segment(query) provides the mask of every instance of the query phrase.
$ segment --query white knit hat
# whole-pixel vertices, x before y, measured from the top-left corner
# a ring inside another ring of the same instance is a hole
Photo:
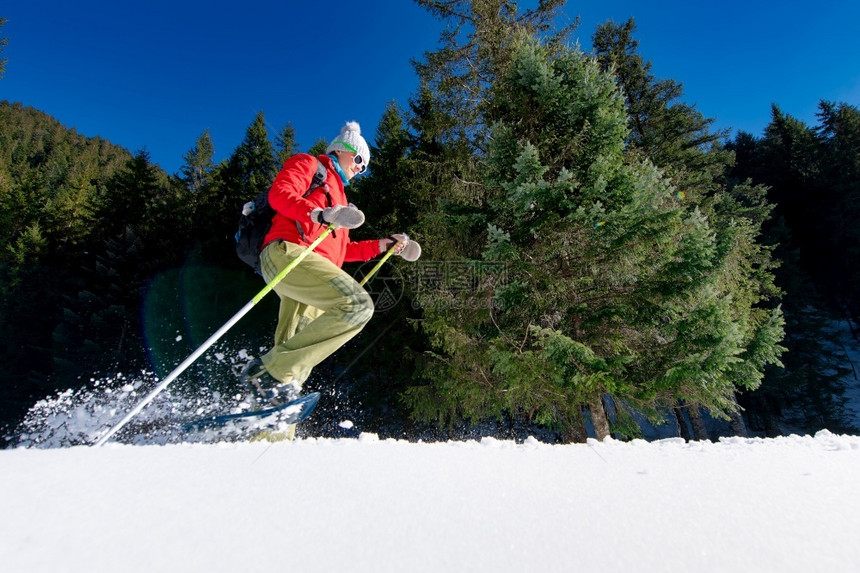
[[[370,153],[369,148],[365,140],[360,134],[361,133],[359,124],[355,121],[351,121],[346,123],[336,138],[330,143],[325,152],[328,154],[334,151],[347,151],[355,153],[361,157],[364,165],[368,165],[370,161]]]

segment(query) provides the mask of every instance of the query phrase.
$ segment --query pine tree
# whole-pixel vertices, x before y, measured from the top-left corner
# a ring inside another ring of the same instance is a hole
[[[567,0],[550,0],[539,2],[538,7],[519,13],[517,3],[510,0],[417,0],[418,4],[428,10],[432,15],[448,24],[440,39],[442,46],[439,50],[425,54],[426,62],[414,62],[415,67],[423,86],[433,92],[435,110],[448,118],[445,137],[470,141],[478,147],[486,131],[481,105],[498,75],[504,72],[509,63],[514,45],[512,40],[519,30],[536,35],[546,35],[546,42],[560,44],[566,40],[572,27],[550,34],[553,24]]]
[[[197,140],[195,144],[183,157],[185,162],[180,168],[181,177],[187,189],[194,195],[199,195],[212,183],[214,167],[214,146],[208,128]]]
[[[681,102],[683,87],[673,80],[659,80],[651,72],[651,64],[637,55],[638,43],[633,37],[636,23],[631,19],[619,26],[611,22],[599,26],[594,35],[594,50],[604,70],[611,70],[616,76],[625,96],[630,120],[629,153],[640,154],[662,169],[672,180],[688,210],[701,212],[713,227],[724,262],[716,296],[731,295],[733,317],[742,324],[748,338],[741,345],[746,348],[760,348],[752,344],[756,337],[769,332],[778,339],[779,331],[770,331],[773,321],[779,322],[779,310],[775,309],[780,293],[774,285],[772,248],[763,245],[762,228],[770,218],[773,206],[767,202],[764,188],[748,185],[742,180],[727,181],[726,172],[734,162],[733,154],[721,141],[725,133],[710,133],[711,120],[705,118],[694,107]],[[750,375],[754,387],[762,374],[761,366],[746,374],[738,374],[737,387],[747,387],[742,376]],[[747,353],[742,364],[754,364],[757,358]]]
[[[495,339],[496,361],[509,384],[511,361],[524,371],[517,383],[538,396],[563,396],[531,402],[541,420],[569,428],[581,424],[579,410],[586,404],[599,405],[603,393],[646,410],[684,391],[683,384],[714,375],[701,361],[679,362],[680,348],[699,350],[705,330],[717,326],[725,309],[711,302],[704,278],[717,253],[705,219],[694,214],[687,218],[660,173],[644,164],[625,164],[623,153],[626,134],[624,104],[611,77],[600,72],[594,62],[575,52],[551,58],[546,51],[526,42],[520,66],[497,95],[499,121],[489,154],[490,176],[507,191],[495,202],[497,227],[488,254],[514,262],[509,270],[509,285],[499,290],[506,321],[496,320],[504,337]],[[707,341],[725,345],[711,353],[715,362],[724,363],[737,347],[729,329]],[[726,400],[715,383],[710,396],[697,397],[715,405]],[[679,235],[687,238],[678,244],[668,238]],[[540,366],[551,369],[541,376]]]
[[[298,153],[298,146],[295,141],[295,130],[289,121],[276,138],[276,143],[277,165],[279,166],[292,156]]]
[[[264,114],[260,111],[249,126],[242,142],[218,168],[216,176],[217,184],[208,206],[208,212],[213,214],[216,227],[214,235],[224,245],[233,240],[239,215],[243,204],[260,193],[269,189],[277,173],[278,167],[273,146],[269,140],[265,124]]]
[[[5,246],[0,252],[0,361],[0,388],[4,389],[0,403],[0,425],[25,411],[34,401],[59,387],[66,388],[81,384],[80,380],[66,378],[67,348],[83,349],[90,334],[72,337],[69,344],[57,345],[54,335],[66,320],[72,319],[66,302],[81,291],[85,282],[85,266],[90,264],[99,248],[103,222],[99,217],[99,198],[114,175],[131,156],[128,152],[99,138],[86,138],[64,127],[55,119],[29,107],[0,101],[0,238]],[[81,364],[95,365],[101,355],[92,352]]]
[[[368,172],[354,180],[354,189],[350,196],[364,210],[368,223],[355,231],[355,236],[369,238],[383,236],[409,229],[417,222],[419,214],[415,200],[403,192],[404,186],[408,185],[412,175],[407,159],[413,141],[406,129],[402,112],[395,102],[390,102],[386,107],[376,131],[376,135],[371,150],[372,161]]]
[[[860,230],[857,223],[860,219],[860,109],[852,105],[821,102],[819,106],[818,121],[816,132],[820,145],[821,168],[816,178],[817,208],[821,215],[819,220],[817,237],[820,241],[821,249],[816,251],[821,281],[829,286],[832,291],[838,308],[848,316],[855,325],[860,325]]]
[[[6,58],[0,58],[0,79],[2,79],[5,74],[5,67],[7,60]],[[1,56],[5,48],[8,44],[8,39],[4,36],[0,36],[0,54]],[[0,17],[0,31],[7,21],[7,19]]]
[[[315,157],[321,155],[325,154],[325,150],[326,150],[328,146],[328,142],[324,139],[319,139],[309,148],[307,153]]]
[[[200,135],[195,144],[183,157],[185,162],[180,169],[180,179],[186,190],[189,212],[186,225],[190,230],[190,236],[193,241],[195,257],[199,256],[201,261],[223,262],[226,242],[225,236],[237,219],[235,207],[224,203],[222,195],[224,188],[222,177],[223,166],[214,165],[214,145],[208,128]]]
[[[109,183],[100,198],[100,210],[99,217],[105,221],[100,232],[106,237],[122,235],[126,227],[133,226],[136,230],[136,234],[155,237],[162,229],[160,217],[178,206],[174,191],[161,171],[150,162],[149,154],[145,151],[139,151],[128,163],[125,170],[118,172]]]
[[[437,347],[446,345],[439,336],[470,311],[466,308],[452,309],[453,294],[441,288],[456,283],[455,290],[469,288],[474,271],[468,260],[480,258],[482,236],[486,228],[486,193],[476,160],[485,144],[487,134],[482,105],[495,77],[508,65],[511,46],[509,39],[518,28],[526,27],[535,32],[546,29],[563,2],[542,3],[537,11],[519,15],[514,3],[501,0],[476,1],[458,0],[454,1],[418,1],[434,16],[446,22],[447,26],[440,39],[441,47],[413,64],[419,79],[419,90],[410,102],[409,130],[414,136],[412,148],[408,158],[409,170],[413,175],[400,185],[401,198],[414,204],[421,215],[410,230],[422,239],[425,251],[422,258],[433,263],[420,265],[411,282],[416,289],[417,304],[422,306],[421,332]],[[436,389],[429,386],[410,389],[407,401],[416,419],[455,420],[458,408],[451,406],[455,398],[441,404]],[[439,380],[445,376],[436,359],[418,361],[419,377]]]
[[[785,293],[786,341],[785,370],[768,369],[767,376],[760,390],[743,397],[753,423],[769,435],[779,435],[781,422],[813,432],[825,427],[839,431],[853,431],[843,407],[845,365],[843,352],[831,329],[834,312],[842,314],[844,307],[837,303],[835,283],[856,268],[845,259],[853,225],[839,225],[839,219],[853,207],[838,200],[846,195],[839,181],[850,182],[852,161],[830,146],[825,124],[812,128],[783,113],[775,104],[772,108],[772,120],[761,139],[740,133],[730,146],[737,158],[731,177],[737,181],[747,179],[768,185],[768,199],[776,205],[776,218],[765,226],[767,241],[776,246],[775,255],[783,264],[776,272],[776,282]],[[822,104],[822,119],[827,113],[827,104]],[[841,179],[841,173],[849,174],[849,178]]]
[[[560,429],[565,439],[583,439],[583,405],[597,422],[603,420],[603,397],[608,393],[621,408],[631,406],[654,415],[680,399],[723,416],[737,409],[733,394],[738,386],[757,386],[763,366],[777,359],[782,321],[778,311],[751,311],[766,291],[768,254],[754,244],[754,226],[730,232],[712,224],[701,210],[688,208],[666,174],[624,150],[627,136],[625,102],[612,76],[601,71],[597,63],[579,52],[537,42],[521,33],[507,69],[497,77],[483,108],[490,129],[482,183],[484,206],[473,210],[472,223],[484,217],[486,245],[479,257],[468,262],[475,279],[467,293],[447,292],[449,303],[478,295],[493,302],[479,311],[446,308],[447,315],[425,310],[425,327],[440,357],[428,372],[435,385],[410,391],[411,404],[426,417],[460,415],[473,419],[520,413]],[[746,254],[755,260],[740,275],[751,282],[742,304],[732,304],[730,277]],[[761,264],[763,285],[754,283]]]
[[[772,108],[772,118],[759,145],[759,160],[767,166],[768,173],[761,181],[770,186],[769,196],[776,205],[776,213],[784,218],[800,248],[802,264],[814,273],[814,248],[807,249],[806,245],[815,245],[819,215],[817,208],[818,202],[811,184],[818,169],[817,146],[815,135],[805,124],[783,113],[775,104]]]
[[[672,79],[658,79],[653,75],[651,62],[646,62],[638,53],[639,42],[633,37],[637,26],[632,18],[620,25],[610,21],[598,26],[592,38],[594,52],[604,70],[612,72],[617,78],[627,103],[630,131],[628,142],[666,172],[691,200],[698,200],[702,195],[713,191],[714,184],[723,178],[725,169],[732,161],[731,154],[724,150],[721,142],[728,132],[710,132],[714,120],[706,118],[692,106],[681,101],[683,94],[683,85]]]
[[[169,177],[149,160],[148,152],[140,151],[105,186],[98,205],[97,219],[101,223],[89,246],[89,256],[82,263],[76,290],[72,290],[63,297],[63,317],[52,334],[56,378],[69,383],[87,367],[103,367],[110,363],[141,364],[146,350],[141,310],[147,288],[154,276],[176,265],[186,257],[191,245],[193,203],[191,193],[179,179]]]
[[[231,195],[235,195],[238,204],[242,205],[242,198],[252,197],[269,188],[277,172],[278,167],[274,149],[268,138],[263,111],[259,112],[247,130],[244,139],[227,161],[227,165],[222,175]]]

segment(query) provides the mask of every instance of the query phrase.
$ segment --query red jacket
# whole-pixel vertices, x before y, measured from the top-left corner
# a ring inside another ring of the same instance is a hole
[[[327,177],[325,186],[314,189],[307,198],[303,197],[309,188],[317,168],[317,161],[309,154],[297,154],[286,161],[275,179],[269,192],[269,202],[276,212],[269,232],[265,238],[264,244],[280,239],[299,245],[309,245],[324,231],[325,225],[311,222],[310,213],[315,208],[324,208],[334,205],[349,205],[342,180],[335,169],[332,158],[326,155],[319,156],[317,160],[327,167]],[[328,235],[316,248],[315,252],[327,258],[340,268],[344,262],[367,261],[380,253],[378,240],[350,242],[348,229],[341,228]],[[298,230],[296,222],[300,224],[304,237]],[[331,204],[327,200],[326,193],[331,197]]]

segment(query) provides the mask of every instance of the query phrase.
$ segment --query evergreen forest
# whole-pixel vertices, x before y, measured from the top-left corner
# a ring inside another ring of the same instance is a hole
[[[684,96],[681,81],[656,77],[638,50],[635,21],[602,23],[593,33],[589,54],[575,46],[573,29],[553,25],[566,0],[549,0],[524,13],[508,0],[415,0],[433,17],[447,22],[439,47],[414,63],[419,86],[406,105],[391,101],[370,142],[373,159],[370,171],[355,182],[350,198],[366,213],[368,223],[352,233],[357,240],[406,231],[424,247],[417,264],[393,259],[368,287],[377,298],[377,314],[362,334],[319,368],[308,384],[337,384],[337,396],[355,407],[365,428],[397,437],[453,436],[479,424],[505,438],[538,428],[556,442],[641,438],[643,424],[669,424],[684,439],[711,439],[705,419],[722,420],[735,435],[777,436],[789,431],[858,432],[844,402],[847,381],[859,382],[832,325],[848,324],[856,341],[860,299],[860,109],[846,103],[820,101],[815,125],[807,125],[772,106],[770,123],[762,134],[720,132]],[[215,143],[206,130],[190,145],[179,173],[168,174],[152,163],[146,151],[131,152],[104,139],[88,137],[22,102],[1,101],[0,111],[0,427],[13,428],[36,400],[120,372],[166,374],[264,286],[232,252],[241,204],[268,188],[283,160],[297,152],[322,153],[327,142],[299,150],[291,124],[273,133],[262,112],[251,118],[244,138],[225,160],[215,163]],[[228,349],[268,347],[278,308],[274,295],[254,309],[227,337]],[[234,373],[228,369],[189,372],[184,384],[192,386],[200,375],[235,384]]]

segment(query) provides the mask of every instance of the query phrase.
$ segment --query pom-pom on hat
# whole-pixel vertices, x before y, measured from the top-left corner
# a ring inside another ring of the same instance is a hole
[[[325,152],[328,154],[334,151],[346,151],[355,153],[361,157],[364,165],[368,165],[370,161],[370,153],[369,148],[365,140],[361,135],[360,127],[358,122],[352,121],[346,123],[336,138],[330,143]]]

